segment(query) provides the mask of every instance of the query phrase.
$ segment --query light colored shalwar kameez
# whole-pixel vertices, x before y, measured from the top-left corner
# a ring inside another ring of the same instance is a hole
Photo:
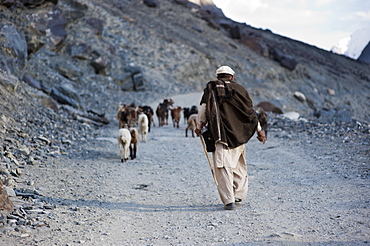
[[[216,150],[212,153],[214,168],[215,175],[218,183],[218,192],[220,196],[221,200],[225,205],[231,203],[235,202],[236,199],[245,200],[248,192],[248,180],[246,158],[246,150],[245,143],[235,148],[230,149],[225,145],[220,143],[216,143]],[[206,119],[205,108],[206,104],[202,104],[199,110],[197,120],[197,128],[200,129],[202,124],[206,123]],[[261,130],[260,124],[258,124],[257,129]]]

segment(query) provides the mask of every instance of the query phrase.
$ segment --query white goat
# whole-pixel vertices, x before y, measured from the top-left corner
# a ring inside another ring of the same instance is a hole
[[[147,141],[147,137],[149,128],[149,121],[147,115],[143,113],[140,113],[138,117],[138,130],[143,142],[145,142]]]
[[[131,135],[130,130],[125,128],[120,128],[118,134],[118,138],[117,136],[120,152],[120,156],[121,162],[127,161],[128,159],[129,148],[131,143]]]

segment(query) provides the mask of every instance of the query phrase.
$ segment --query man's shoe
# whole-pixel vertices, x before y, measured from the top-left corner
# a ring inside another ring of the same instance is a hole
[[[236,209],[235,203],[230,203],[226,205],[225,204],[224,209],[228,210],[232,210]]]
[[[236,198],[235,201],[235,203],[241,203],[242,201],[242,199],[238,198]]]

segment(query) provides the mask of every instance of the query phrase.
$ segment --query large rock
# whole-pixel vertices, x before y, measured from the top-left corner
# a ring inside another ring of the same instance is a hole
[[[143,75],[140,68],[138,67],[132,66],[128,66],[124,68],[124,72],[120,74],[115,78],[115,82],[120,85],[122,90],[127,91],[140,91],[145,90],[145,87]]]
[[[155,8],[158,7],[158,2],[154,0],[143,0],[143,3],[149,7]]]
[[[92,60],[90,64],[91,64],[97,74],[106,75],[106,73],[105,69],[109,66],[110,62],[108,58],[99,56],[98,58]]]
[[[0,180],[0,225],[1,223],[5,224],[8,213],[9,214],[14,211],[14,206],[12,202],[11,202],[4,186],[3,185],[3,184]]]
[[[25,66],[28,57],[26,40],[23,34],[16,29],[13,25],[9,24],[1,24],[0,27],[0,69],[1,69],[11,74],[16,74]]]
[[[48,50],[55,51],[61,48],[63,43],[67,36],[67,32],[65,28],[68,22],[67,18],[64,16],[62,11],[58,7],[54,7],[51,9],[40,9],[31,15],[29,17],[29,22],[26,28],[26,37],[29,48],[29,53],[35,53],[40,47],[45,46]]]
[[[76,90],[73,86],[73,85],[68,83],[65,83],[58,85],[51,90],[50,96],[59,103],[62,104],[66,104],[79,109],[83,108],[80,102],[81,102],[80,98]]]
[[[295,69],[298,64],[297,60],[291,55],[288,55],[283,52],[283,51],[276,47],[272,47],[270,51],[271,58],[279,63],[281,66],[286,68],[292,71],[293,70]]]

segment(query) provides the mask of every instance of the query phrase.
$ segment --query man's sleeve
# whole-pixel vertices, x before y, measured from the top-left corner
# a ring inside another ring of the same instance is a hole
[[[206,117],[206,104],[204,103],[202,103],[198,112],[197,120],[196,121],[198,130],[199,129],[203,128],[202,127],[203,124],[204,126],[207,122]]]
[[[258,132],[262,130],[262,128],[259,121],[258,120],[257,127],[257,132]]]

